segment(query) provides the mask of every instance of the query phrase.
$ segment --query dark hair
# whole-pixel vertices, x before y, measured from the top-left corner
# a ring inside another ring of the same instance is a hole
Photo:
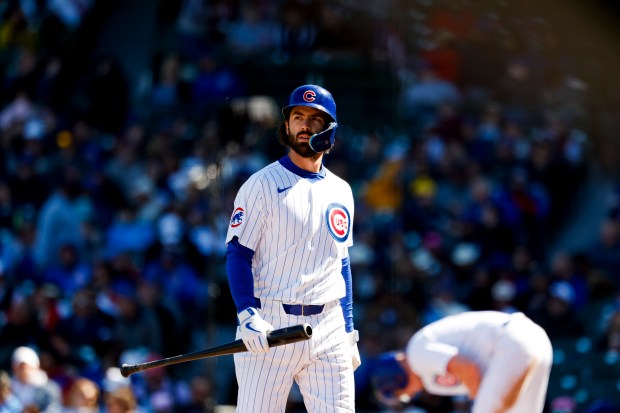
[[[282,122],[278,128],[277,131],[278,142],[282,145],[286,147],[288,147],[288,141],[285,121],[282,121]]]

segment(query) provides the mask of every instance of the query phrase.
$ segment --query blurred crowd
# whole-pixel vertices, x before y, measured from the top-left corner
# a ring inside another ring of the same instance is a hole
[[[590,338],[593,352],[620,355],[620,189],[610,195],[606,218],[593,224],[597,242],[578,251],[550,250],[562,227],[570,223],[595,160],[592,153],[591,93],[578,58],[562,48],[553,26],[527,6],[532,2],[418,0],[381,3],[320,0],[243,1],[161,0],[155,3],[152,65],[136,79],[130,77],[120,58],[99,43],[108,21],[124,7],[122,0],[25,0],[0,4],[0,412],[214,412],[217,406],[235,404],[234,380],[217,388],[215,372],[196,364],[154,369],[124,379],[117,367],[203,349],[220,326],[234,331],[235,308],[227,289],[224,240],[235,192],[251,173],[284,155],[275,133],[288,92],[301,83],[319,82],[335,95],[341,122],[335,148],[325,165],[350,183],[356,197],[354,244],[350,251],[354,282],[355,317],[364,363],[357,372],[359,411],[383,411],[373,398],[364,372],[378,353],[402,347],[410,335],[422,325],[463,310],[524,311],[545,328],[552,340]],[[463,412],[458,400],[427,396],[416,400],[415,412]],[[289,411],[304,411],[293,391]],[[591,400],[573,400],[573,413]]]

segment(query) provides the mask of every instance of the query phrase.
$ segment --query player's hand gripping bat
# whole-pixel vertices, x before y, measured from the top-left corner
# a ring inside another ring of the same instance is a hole
[[[242,340],[238,339],[224,344],[207,349],[175,356],[132,365],[127,364],[123,364],[120,369],[122,376],[127,377],[134,373],[149,369],[171,365],[215,356],[226,355],[247,351],[246,347]],[[306,324],[300,324],[270,331],[267,335],[268,342],[270,347],[274,347],[306,340],[312,337],[312,329],[310,325]]]

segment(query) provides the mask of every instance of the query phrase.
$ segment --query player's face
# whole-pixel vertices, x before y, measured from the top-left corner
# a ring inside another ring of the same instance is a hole
[[[310,158],[318,155],[309,147],[309,139],[312,135],[324,131],[326,122],[325,116],[322,111],[314,108],[302,106],[297,106],[291,111],[287,124],[287,142],[291,149],[304,158]]]

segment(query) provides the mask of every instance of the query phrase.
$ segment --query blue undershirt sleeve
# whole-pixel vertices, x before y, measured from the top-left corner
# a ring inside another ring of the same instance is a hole
[[[253,277],[251,265],[254,251],[240,244],[236,236],[227,244],[226,265],[227,276],[232,297],[238,312],[242,311],[249,307],[256,307],[253,286]]]
[[[345,282],[346,294],[343,298],[340,299],[340,304],[343,312],[345,323],[345,329],[348,333],[354,331],[353,310],[352,276],[349,256],[342,259],[342,268],[341,272]]]

